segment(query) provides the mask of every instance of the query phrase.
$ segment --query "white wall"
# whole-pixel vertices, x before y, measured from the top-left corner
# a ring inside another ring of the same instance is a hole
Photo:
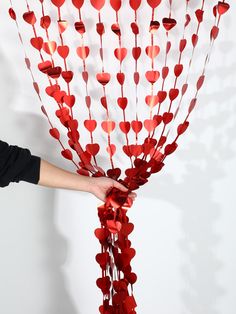
[[[236,279],[234,246],[235,228],[235,203],[234,180],[236,172],[235,111],[236,68],[235,55],[236,51],[235,32],[236,22],[233,18],[236,8],[236,4],[231,0],[231,12],[222,23],[222,32],[217,42],[208,72],[208,78],[199,98],[199,105],[191,121],[191,127],[187,134],[179,142],[179,148],[174,155],[166,160],[166,166],[160,174],[153,176],[148,184],[138,191],[138,199],[128,214],[136,226],[131,238],[137,254],[132,264],[139,279],[135,286],[135,294],[138,304],[138,314],[146,314],[152,312],[166,314],[234,314],[236,309],[234,284]],[[94,258],[100,247],[93,234],[94,229],[99,225],[96,213],[96,207],[99,203],[95,198],[83,193],[59,190],[55,191],[21,182],[0,190],[0,249],[0,311],[6,314],[32,313],[37,314],[87,314],[96,313],[102,297],[95,284],[95,280],[99,275],[99,269]],[[7,1],[0,10],[1,21],[0,34],[0,91],[1,98],[0,133],[1,139],[20,146],[29,147],[31,151],[65,168],[75,170],[59,156],[60,150],[55,142],[49,138],[47,124],[39,109],[39,104],[31,87],[30,77],[24,66],[22,49],[18,48],[18,41],[14,26],[6,15]]]

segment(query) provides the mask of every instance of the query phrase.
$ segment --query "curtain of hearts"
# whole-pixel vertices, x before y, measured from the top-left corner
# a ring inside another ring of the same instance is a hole
[[[218,36],[221,17],[229,10],[229,4],[224,1],[209,1],[201,0],[196,4],[192,4],[190,0],[177,1],[167,0],[131,0],[127,1],[115,0],[76,0],[68,1],[62,0],[34,1],[22,0],[23,12],[14,12],[14,3],[10,0],[9,14],[16,24],[21,44],[24,48],[26,65],[31,74],[33,85],[41,104],[41,109],[50,124],[49,134],[60,144],[62,156],[73,163],[78,174],[89,176],[107,176],[119,181],[132,191],[147,183],[150,176],[163,168],[165,158],[178,148],[177,140],[189,128],[189,118],[196,105],[199,92],[204,83],[206,70],[215,40]],[[138,278],[132,270],[131,261],[136,254],[128,238],[134,227],[127,215],[128,209],[133,205],[127,194],[114,188],[107,195],[106,202],[97,208],[101,226],[95,230],[95,234],[101,245],[101,252],[96,255],[96,260],[101,269],[101,276],[96,282],[103,295],[103,301],[99,309],[100,313],[136,313],[137,304],[133,292],[133,285]],[[203,54],[202,65],[194,69],[194,58]],[[31,59],[37,55],[38,60],[36,65],[31,66]],[[35,67],[38,69],[40,84],[36,82]],[[202,33],[205,49],[201,49],[200,41]],[[27,34],[26,39],[21,35],[22,27]],[[65,129],[67,141],[63,143],[63,133]],[[129,166],[124,170],[124,160],[128,161]],[[207,31],[200,33],[204,26]],[[93,16],[88,18],[89,11]]]

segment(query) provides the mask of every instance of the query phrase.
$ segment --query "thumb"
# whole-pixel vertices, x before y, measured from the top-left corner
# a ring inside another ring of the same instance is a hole
[[[124,192],[127,192],[128,190],[128,188],[127,188],[123,185],[117,181],[114,180],[114,187]]]

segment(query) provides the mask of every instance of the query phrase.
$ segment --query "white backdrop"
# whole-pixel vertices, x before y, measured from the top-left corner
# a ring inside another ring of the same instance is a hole
[[[235,114],[236,92],[236,44],[235,37],[236,21],[234,17],[236,6],[235,2],[231,1],[231,13],[223,20],[221,33],[215,47],[208,73],[208,78],[199,98],[199,106],[193,116],[191,127],[180,141],[179,149],[168,159],[162,172],[151,178],[149,183],[138,191],[138,197],[129,214],[136,226],[131,238],[137,254],[132,264],[134,270],[138,275],[138,281],[135,285],[135,294],[138,304],[137,313],[142,314],[153,313],[172,314],[235,314],[236,304],[235,281],[236,277],[235,264],[235,203],[236,199],[234,185],[236,170]],[[48,189],[22,182],[0,190],[0,312],[7,314],[33,313],[38,314],[89,314],[98,313],[97,308],[101,301],[101,295],[94,282],[100,273],[94,258],[99,249],[99,245],[93,234],[94,229],[99,225],[95,207],[100,203],[94,198],[84,193]],[[0,4],[0,93],[1,91],[0,138],[12,144],[30,148],[32,152],[66,169],[74,170],[67,161],[60,158],[59,149],[56,142],[49,137],[47,123],[41,113],[37,99],[31,85],[30,77],[23,62],[23,53],[19,45],[14,25],[7,15],[8,1]]]

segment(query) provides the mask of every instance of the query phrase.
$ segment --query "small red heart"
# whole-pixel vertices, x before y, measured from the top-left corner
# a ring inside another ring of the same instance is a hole
[[[117,102],[119,106],[122,110],[125,110],[127,106],[128,102],[128,99],[125,97],[119,97],[117,100]]]
[[[98,253],[96,256],[96,260],[97,262],[103,270],[106,270],[107,265],[109,261],[109,254],[108,252],[104,252],[102,253]]]
[[[107,225],[108,229],[110,232],[115,234],[119,232],[121,228],[122,224],[118,221],[111,220],[107,220]]]
[[[89,76],[87,71],[83,71],[82,74],[83,79],[87,84],[88,80],[88,76]]]
[[[89,119],[91,120],[85,120],[84,123],[85,128],[90,132],[92,132],[96,129],[97,125],[97,124],[96,120]]]
[[[104,295],[109,293],[110,291],[111,282],[109,276],[105,276],[105,277],[98,278],[96,281],[97,286],[101,289]]]
[[[169,18],[163,18],[162,22],[164,27],[166,30],[167,31],[169,31],[176,26],[177,22],[175,19]]]
[[[95,229],[94,233],[98,240],[102,242],[106,241],[106,239],[107,239],[109,235],[109,231],[105,228],[98,228],[96,229]]]
[[[166,145],[164,152],[165,155],[169,155],[173,153],[177,148],[178,146],[176,142],[173,142],[173,143]]]
[[[163,123],[166,124],[170,123],[172,121],[173,117],[173,113],[171,112],[165,112],[163,115]]]
[[[186,28],[189,24],[191,20],[191,18],[189,14],[186,14],[185,19],[186,17],[185,26]]]
[[[123,85],[125,80],[125,74],[121,72],[117,73],[117,79],[120,85]]]
[[[203,20],[203,17],[204,11],[200,9],[199,9],[195,11],[195,14],[198,21],[200,24]]]
[[[84,60],[88,57],[90,50],[88,46],[79,46],[76,51],[78,56],[83,60]]]
[[[162,68],[162,78],[165,80],[169,73],[169,67],[165,66]]]
[[[180,135],[184,133],[187,129],[189,125],[189,122],[187,121],[183,122],[185,123],[179,124],[179,125],[177,129],[178,136],[179,135]]]
[[[68,26],[68,22],[65,20],[59,20],[58,23],[58,29],[60,34],[64,33]]]
[[[173,101],[178,97],[179,93],[179,89],[175,89],[177,88],[173,89],[170,89],[169,93],[169,97],[171,101]]]
[[[131,126],[133,130],[136,134],[140,132],[142,129],[142,122],[137,120],[133,120],[131,123]]]
[[[114,23],[116,24],[112,24],[111,28],[114,33],[118,36],[120,37],[121,36],[121,32],[120,27],[118,23]]]
[[[70,83],[73,78],[73,72],[71,71],[63,71],[62,74],[62,76],[66,83]]]
[[[156,95],[148,95],[145,97],[145,101],[147,105],[151,107],[151,109],[158,104],[159,100],[158,96]]]
[[[145,52],[146,50],[146,54],[152,59],[153,59],[158,56],[158,55],[160,51],[160,47],[156,45],[151,45],[153,46],[147,46]]]
[[[86,151],[89,153],[93,156],[97,155],[100,149],[100,146],[96,143],[92,143],[94,144],[87,144],[86,147]]]
[[[27,11],[29,12],[25,12],[23,15],[23,19],[26,20],[24,21],[31,25],[34,25],[36,23],[36,19],[35,15],[33,11]]]
[[[186,83],[184,84],[183,85],[181,90],[181,94],[184,95],[186,92],[188,88],[188,84]]]
[[[16,13],[15,12],[11,7],[8,12],[9,12],[10,17],[14,20],[16,20]]]
[[[197,34],[193,34],[191,39],[193,47],[197,47],[196,46],[198,42],[198,35]]]
[[[66,94],[66,92],[64,91],[58,90],[53,93],[53,97],[57,103],[63,103],[64,100],[63,99]],[[62,109],[64,109],[63,107]]]
[[[58,66],[58,67],[49,68],[47,71],[47,73],[50,77],[54,79],[58,79],[60,77],[62,70],[62,68]]]
[[[119,124],[119,126],[120,128],[123,133],[128,134],[129,132],[131,127],[130,122],[126,121],[121,121]]]
[[[137,23],[136,22],[132,22],[131,25],[132,32],[136,35],[140,34],[139,33],[139,27]]]
[[[123,223],[122,225],[121,232],[124,236],[128,236],[133,231],[134,227],[133,223]]]
[[[86,30],[85,27],[84,23],[81,21],[77,22],[75,22],[74,26],[76,31],[81,34],[84,34]]]
[[[140,77],[139,72],[134,72],[134,81],[137,86],[139,83]]]
[[[219,15],[225,14],[228,10],[229,10],[230,6],[229,4],[221,1],[219,1],[217,7],[217,8]]]
[[[185,39],[181,39],[180,42],[179,47],[179,51],[182,52],[183,52],[187,44],[187,40]]]
[[[52,65],[51,61],[45,61],[43,62],[38,64],[38,68],[42,73],[46,74],[51,67],[52,69]]]
[[[101,125],[104,131],[109,134],[115,129],[115,122],[111,120],[104,120],[106,121],[102,121]]]
[[[116,150],[116,146],[114,144],[110,144],[106,149],[106,150],[111,157],[115,154]]]
[[[201,75],[198,80],[196,86],[198,91],[199,90],[200,90],[203,84],[205,79],[205,75]]]
[[[102,96],[100,100],[102,105],[107,111],[107,99],[104,95],[103,98]]]
[[[68,149],[64,149],[66,150],[61,151],[62,156],[67,159],[70,160],[74,159],[73,158],[72,152]]]
[[[86,105],[89,109],[91,105],[91,97],[89,96],[85,96],[85,99]]]
[[[161,0],[147,0],[148,4],[150,5],[152,9],[155,9],[161,2]]]
[[[107,172],[108,177],[109,177],[116,180],[120,177],[121,173],[121,169],[119,168],[111,168],[113,169],[108,169]]]
[[[51,0],[51,1],[55,6],[59,8],[64,4],[65,0]]]
[[[101,36],[105,33],[105,28],[103,23],[101,22],[100,22],[96,24],[96,29],[97,33]],[[102,49],[100,49],[100,54],[101,56]]]
[[[67,105],[71,108],[74,106],[75,102],[76,99],[74,95],[65,95],[63,98],[64,101],[66,105]]]
[[[176,64],[174,68],[174,72],[176,77],[179,77],[182,73],[183,69],[183,65],[181,64]]]
[[[132,153],[131,153],[129,145],[124,145],[123,148],[124,153],[129,157],[133,156],[132,155]]]
[[[121,48],[117,48],[114,50],[114,54],[117,59],[121,62],[124,60],[127,54],[127,49],[123,47],[119,47]]]
[[[143,152],[143,148],[142,145],[130,145],[130,151],[133,156],[137,157]]]
[[[130,0],[129,2],[131,7],[134,11],[138,10],[139,6],[140,8],[141,0]]]
[[[99,11],[102,9],[105,3],[105,0],[90,0],[91,3],[94,8]]]
[[[57,47],[57,45],[55,41],[47,41],[49,42],[44,42],[43,45],[43,47],[42,47],[45,52],[50,55],[52,55],[55,51]]]
[[[159,28],[160,26],[160,25],[159,21],[154,21],[153,19],[150,23],[149,31],[151,34],[155,34]]]
[[[167,92],[165,91],[158,91],[157,95],[159,100],[159,103],[161,103],[165,100],[167,96]]]
[[[157,121],[157,127],[163,120],[163,119],[162,115],[154,115],[153,118],[154,119]]]
[[[52,97],[53,97],[53,93],[56,91],[59,91],[60,90],[60,86],[56,84],[55,85],[51,85],[47,87],[46,88],[45,90],[48,95]]]
[[[57,49],[58,54],[64,59],[66,59],[69,54],[69,47],[65,45],[63,46],[58,46]]]
[[[195,107],[197,102],[197,99],[195,98],[193,98],[190,103],[189,107],[188,112],[191,113]]]
[[[70,119],[72,120],[68,121],[68,124],[69,128],[73,131],[78,129],[78,120],[74,119]]]
[[[72,0],[73,5],[79,10],[80,10],[84,3],[84,0]]]
[[[121,6],[121,0],[110,0],[110,3],[112,7],[116,12],[120,10]]]
[[[138,60],[141,54],[141,47],[133,47],[132,52],[133,58],[136,60]]]
[[[137,275],[135,273],[131,272],[132,273],[125,273],[125,277],[129,282],[132,286],[137,280]],[[132,308],[136,307],[135,303],[132,302],[131,305],[132,303],[131,308]]]
[[[148,119],[144,120],[144,126],[148,132],[152,132],[157,126],[157,121],[153,119]]]
[[[147,80],[152,84],[153,84],[158,80],[160,76],[160,72],[158,71],[147,71],[145,75],[146,75]]]
[[[47,30],[49,27],[51,23],[51,19],[50,16],[46,15],[48,16],[45,16],[41,17],[40,21],[40,25],[42,28]]]
[[[111,77],[109,73],[105,72],[101,72],[103,73],[97,73],[96,77],[98,82],[104,86],[109,82]]]
[[[41,37],[33,37],[35,38],[31,38],[30,41],[32,46],[36,49],[40,51],[42,49],[43,43],[43,38]]]
[[[213,26],[211,30],[211,34],[210,35],[211,39],[215,40],[217,37],[219,33],[219,28],[217,26]]]
[[[49,131],[50,135],[56,139],[58,139],[56,140],[60,139],[60,134],[57,128],[51,128]]]

